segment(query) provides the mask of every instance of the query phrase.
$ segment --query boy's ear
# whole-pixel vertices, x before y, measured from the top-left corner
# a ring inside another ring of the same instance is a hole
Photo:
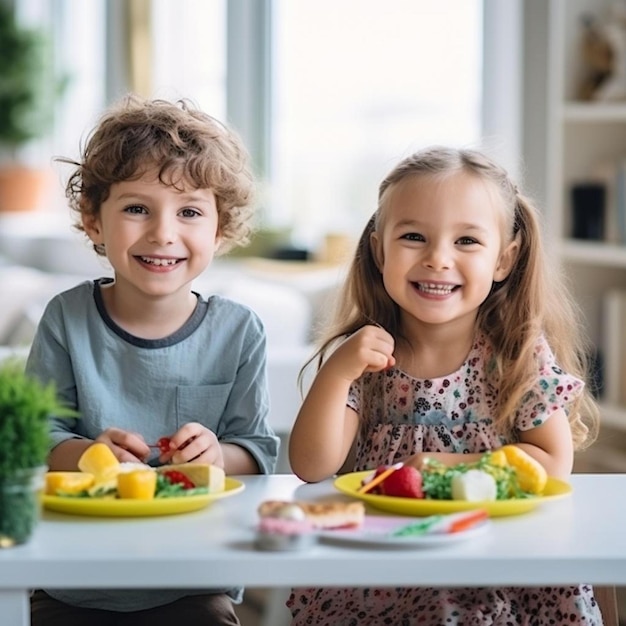
[[[510,274],[517,259],[519,251],[519,244],[515,238],[500,254],[494,273],[493,282],[501,282]]]
[[[370,246],[374,260],[379,271],[382,273],[384,264],[384,253],[383,249],[382,242],[377,232],[372,232],[370,235]]]
[[[101,224],[98,216],[90,214],[83,213],[81,219],[83,227],[90,240],[95,244],[101,244],[103,243],[102,239]]]

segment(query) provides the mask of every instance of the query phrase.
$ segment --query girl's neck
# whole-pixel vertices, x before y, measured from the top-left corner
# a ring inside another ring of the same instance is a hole
[[[396,352],[397,366],[411,376],[420,379],[439,378],[456,372],[465,361],[471,349],[475,336],[475,324],[467,325],[452,324],[448,325],[417,325],[412,324],[405,330],[407,341],[404,345],[398,345]]]
[[[168,336],[179,330],[192,315],[197,304],[197,297],[190,291],[186,293],[177,293],[167,297],[149,298],[135,291],[126,289],[114,282],[101,288],[103,302],[108,314],[115,323],[131,335],[145,339],[160,339]]]

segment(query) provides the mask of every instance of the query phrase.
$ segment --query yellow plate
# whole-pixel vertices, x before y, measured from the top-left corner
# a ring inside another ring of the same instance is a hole
[[[363,479],[372,474],[372,470],[341,475],[334,482],[335,487],[340,491],[350,496],[357,498],[378,509],[403,515],[414,516],[424,516],[450,513],[480,508],[485,510],[493,517],[515,515],[525,513],[534,509],[541,504],[565,497],[572,493],[572,487],[564,481],[550,477],[544,490],[543,495],[531,498],[472,502],[461,500],[442,500],[420,499],[384,496],[367,493],[363,494],[356,493],[362,484]]]
[[[239,481],[226,476],[225,491],[209,494],[164,498],[158,498],[151,500],[117,499],[107,498],[78,498],[46,495],[42,496],[43,506],[49,510],[76,515],[115,517],[155,516],[184,513],[198,510],[204,508],[216,500],[234,495],[244,490],[245,485]]]

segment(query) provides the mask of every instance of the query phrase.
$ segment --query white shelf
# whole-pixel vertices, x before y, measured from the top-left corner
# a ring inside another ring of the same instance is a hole
[[[564,261],[572,262],[583,263],[593,266],[604,267],[614,267],[626,269],[626,245],[610,244],[602,242],[595,242],[570,239],[562,241],[561,248],[561,256]]]
[[[575,182],[597,179],[599,172],[610,172],[611,165],[626,157],[626,102],[577,101],[574,94],[579,93],[584,71],[581,46],[582,28],[581,15],[592,14],[603,20],[607,19],[613,0],[548,0],[547,7],[548,28],[541,34],[548,57],[544,76],[547,86],[547,97],[545,107],[545,135],[538,140],[545,160],[545,206],[549,213],[551,231],[559,237],[553,242],[555,254],[563,266],[582,311],[590,338],[599,346],[608,339],[605,326],[605,294],[616,289],[626,289],[626,244],[584,240],[570,238],[572,215],[570,190]],[[600,402],[601,425],[615,432],[606,437],[601,436],[597,447],[592,446],[589,452],[604,464],[626,471],[626,452],[622,447],[623,438],[618,433],[626,433],[626,406]],[[616,226],[612,215],[608,213],[605,225],[606,232],[613,237]],[[607,195],[614,202],[614,192],[609,187]]]
[[[571,101],[565,103],[562,113],[564,122],[574,123],[583,122],[599,123],[626,122],[626,104],[622,103],[575,102]]]

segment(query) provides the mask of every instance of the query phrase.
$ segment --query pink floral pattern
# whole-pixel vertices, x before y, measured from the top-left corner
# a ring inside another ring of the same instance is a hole
[[[355,471],[371,469],[421,451],[469,453],[483,452],[517,440],[515,432],[509,437],[496,434],[492,420],[499,403],[498,394],[488,375],[494,368],[492,347],[485,336],[479,334],[466,360],[455,373],[436,379],[416,379],[395,368],[383,372],[366,374],[352,384],[347,404],[362,416],[363,426],[357,444]],[[431,626],[461,624],[465,626],[506,625],[568,624],[601,625],[602,619],[590,585],[562,587],[522,588],[477,588],[293,589],[287,603],[293,615],[292,625],[416,625]],[[536,387],[525,396],[515,415],[515,431],[523,431],[542,425],[558,408],[566,411],[583,388],[584,382],[560,370],[546,341],[542,339],[536,349],[538,372]]]

